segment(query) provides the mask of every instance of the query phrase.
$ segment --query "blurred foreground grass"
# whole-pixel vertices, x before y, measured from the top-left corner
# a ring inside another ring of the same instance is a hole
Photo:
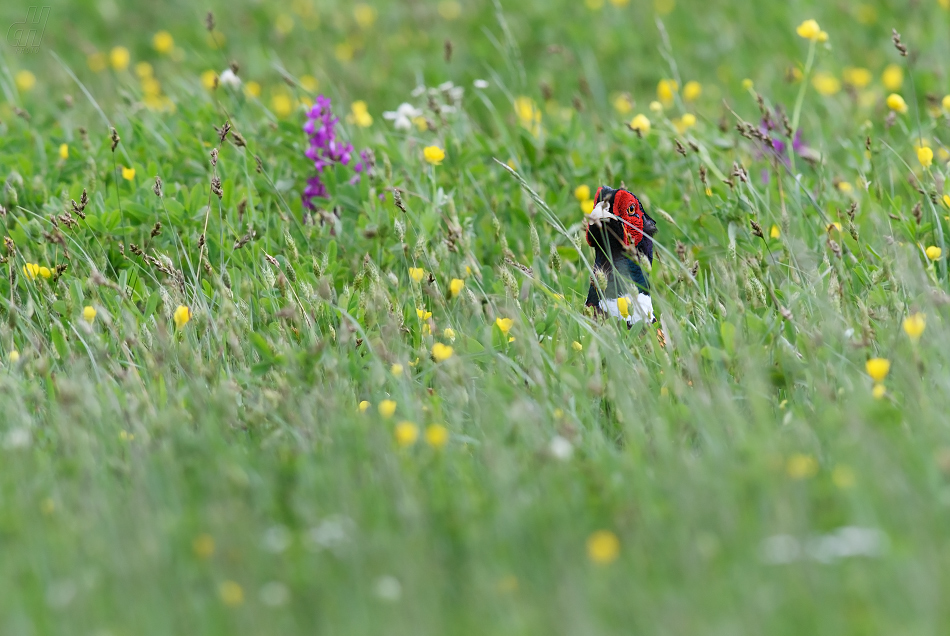
[[[37,53],[4,49],[0,74],[0,171],[4,234],[0,352],[0,633],[9,634],[517,633],[930,634],[947,631],[950,497],[947,253],[947,9],[938,2],[831,5],[673,2],[337,3],[128,4],[104,1],[54,4]],[[641,197],[661,228],[651,277],[660,324],[627,332],[584,312],[590,250],[583,243],[581,207],[597,185],[624,183]],[[341,139],[375,155],[375,165],[354,184],[352,164],[321,173],[332,197],[310,214],[300,196],[313,171],[304,134],[305,111],[319,93],[331,97]],[[3,5],[1,26],[24,19],[27,6]],[[406,101],[407,125],[383,116]],[[894,27],[910,52],[903,58],[890,39]]]

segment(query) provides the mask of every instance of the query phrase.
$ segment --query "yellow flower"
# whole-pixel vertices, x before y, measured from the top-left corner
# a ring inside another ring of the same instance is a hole
[[[158,81],[151,77],[146,77],[141,80],[143,93],[149,97],[157,97],[161,91],[161,86]]]
[[[275,114],[280,117],[285,117],[291,114],[293,110],[293,102],[288,94],[280,92],[273,95],[271,99],[271,106]]]
[[[513,325],[513,320],[509,318],[497,318],[495,323],[503,334],[507,335]]]
[[[539,132],[542,115],[540,110],[531,98],[524,96],[519,96],[515,101],[515,111],[521,125],[536,134]]]
[[[354,53],[354,47],[349,41],[345,41],[336,45],[334,49],[334,56],[341,62],[347,62],[352,60]]]
[[[877,11],[875,7],[869,4],[862,4],[857,7],[856,18],[858,22],[864,25],[870,25],[877,21]]]
[[[454,330],[450,328],[447,328],[443,330],[443,335],[449,340],[454,342],[456,335]]]
[[[45,279],[51,278],[52,273],[50,269],[44,266],[39,266],[38,271],[39,275]]]
[[[592,199],[588,199],[580,202],[580,206],[583,213],[587,215],[591,214],[594,208],[594,202]]]
[[[887,90],[892,91],[896,91],[901,88],[903,81],[903,71],[902,67],[896,64],[891,64],[885,68],[882,74],[882,82]]]
[[[420,320],[426,320],[431,319],[432,313],[423,309],[417,309],[417,315]]]
[[[112,68],[118,71],[123,71],[128,67],[130,59],[130,54],[128,49],[121,46],[117,46],[110,51],[109,58]]]
[[[317,79],[310,75],[304,75],[299,78],[299,82],[302,87],[309,92],[313,93],[317,91],[319,87],[319,83]]]
[[[432,355],[437,362],[442,362],[452,357],[454,351],[453,347],[439,343],[435,343],[432,348]]]
[[[20,360],[20,355],[18,351],[14,350],[8,354],[8,359],[11,364],[15,364]]]
[[[425,432],[425,441],[434,448],[438,449],[444,447],[448,441],[449,437],[449,431],[445,426],[437,424],[433,424],[428,426]]]
[[[68,144],[64,143],[59,146],[59,154],[60,158],[64,160],[69,158],[69,148]]]
[[[398,377],[402,376],[404,369],[403,365],[399,364],[400,363],[396,363],[391,366],[391,371],[392,375]]]
[[[810,40],[818,40],[821,30],[819,25],[815,19],[809,19],[801,23],[796,30],[797,34],[801,37]]]
[[[397,405],[395,401],[388,399],[381,401],[378,407],[378,411],[381,416],[385,418],[389,418],[395,413]]]
[[[771,227],[770,232],[770,237],[774,239],[775,239],[779,238],[781,234],[778,226],[773,224]]]
[[[443,19],[450,20],[455,20],[460,16],[462,9],[460,3],[455,0],[444,0],[439,3],[437,9],[439,14]]]
[[[415,267],[409,267],[409,273],[410,277],[416,282],[420,282],[424,275],[424,269]]]
[[[639,130],[642,135],[648,135],[651,129],[651,122],[644,114],[639,114],[634,117],[630,123],[630,128],[634,130]]]
[[[903,329],[913,342],[917,342],[920,338],[926,327],[926,319],[925,314],[918,312],[907,316],[903,321]]]
[[[866,370],[868,374],[874,381],[879,383],[883,381],[889,373],[890,365],[890,361],[883,358],[871,358],[866,363]]]
[[[215,550],[215,542],[212,536],[206,533],[196,536],[192,543],[193,553],[199,558],[204,560],[212,556]]]
[[[153,76],[153,67],[147,62],[143,61],[135,64],[135,72],[136,76],[142,79],[148,78]]]
[[[85,306],[82,312],[82,317],[87,323],[92,324],[96,318],[97,312],[95,308],[91,306]]]
[[[36,78],[34,74],[27,70],[20,70],[15,76],[15,83],[19,91],[23,92],[27,92],[33,89],[36,83]]]
[[[400,447],[405,447],[414,444],[418,438],[419,433],[419,429],[414,423],[407,421],[402,421],[397,424],[395,428],[395,436],[397,443]]]
[[[86,56],[86,63],[91,71],[94,73],[98,73],[104,71],[106,67],[106,57],[104,53],[93,53]]]
[[[702,94],[702,87],[700,83],[696,81],[689,81],[684,85],[683,92],[683,97],[687,102],[696,100]]]
[[[458,296],[461,292],[465,285],[464,280],[456,278],[450,282],[450,292],[453,297]]]
[[[360,413],[364,413],[368,410],[370,406],[370,402],[365,400],[359,402],[358,406],[358,410]]]
[[[663,104],[655,100],[650,102],[649,107],[650,111],[656,114],[659,114],[663,112],[664,108]]]
[[[174,46],[174,41],[172,35],[167,31],[162,30],[154,34],[152,41],[153,47],[157,52],[164,54],[170,53]]]
[[[202,72],[201,76],[201,80],[202,84],[207,90],[211,90],[217,87],[218,81],[218,74],[213,70],[209,69]]]
[[[293,17],[288,14],[284,13],[277,16],[275,20],[275,27],[278,33],[282,35],[287,35],[293,30],[295,23]]]
[[[39,274],[39,265],[31,263],[25,263],[22,269],[27,279],[32,280],[36,278]]]
[[[630,314],[629,313],[629,302],[627,298],[622,296],[617,299],[617,304],[619,312],[623,318],[627,318]]]
[[[618,558],[620,549],[620,543],[618,537],[612,532],[608,530],[600,530],[591,534],[587,540],[587,551],[589,559],[596,564],[603,565],[609,564],[613,562]]]
[[[261,87],[259,83],[253,80],[247,82],[244,86],[246,94],[251,97],[258,98],[261,94]]]
[[[878,383],[874,385],[872,390],[872,394],[875,399],[880,399],[884,397],[886,393],[886,387],[882,383]]]
[[[925,251],[926,256],[931,260],[938,260],[942,255],[942,248],[935,246],[928,246]]]
[[[242,587],[236,582],[228,580],[223,582],[219,586],[219,594],[221,599],[227,606],[234,607],[241,605],[244,600],[244,595]]]
[[[678,89],[678,85],[675,80],[663,79],[658,83],[657,90],[657,96],[659,100],[664,106],[668,107],[673,104],[674,96]]]
[[[421,133],[427,130],[429,126],[429,123],[426,117],[420,115],[412,118],[412,122]]]
[[[816,39],[819,42],[823,43],[828,41],[829,37],[828,33],[822,30],[823,31],[820,31]]]
[[[425,161],[432,165],[439,166],[445,158],[446,154],[442,148],[432,145],[434,146],[428,146],[424,148],[424,155]]]
[[[819,72],[813,76],[812,83],[815,88],[821,95],[828,96],[833,95],[840,91],[841,86],[839,80],[829,73]]]
[[[790,457],[786,463],[786,473],[793,479],[799,480],[813,477],[818,471],[818,464],[816,460],[809,455],[801,454],[795,454]]]
[[[574,191],[574,195],[577,200],[582,202],[590,199],[591,191],[590,187],[586,185],[581,185],[576,187]]]
[[[945,194],[942,199],[945,206],[949,207],[950,209],[950,194]]]
[[[892,93],[887,97],[886,102],[887,106],[892,110],[901,113],[906,113],[908,109],[906,102],[900,94]]]
[[[686,113],[680,118],[676,119],[672,122],[679,132],[682,133],[692,127],[696,124],[696,117],[691,113]]]
[[[629,94],[623,93],[616,96],[613,101],[613,107],[620,115],[625,115],[631,111],[633,107],[633,103]]]
[[[372,125],[373,121],[372,117],[368,112],[366,102],[358,99],[351,106],[351,113],[347,118],[347,122],[354,123],[359,127],[366,128]]]
[[[872,82],[872,74],[868,69],[864,68],[847,67],[842,72],[842,77],[846,83],[859,89],[867,87]]]
[[[190,320],[192,316],[192,312],[188,306],[180,305],[176,309],[173,315],[173,319],[178,329],[183,328]]]
[[[377,12],[373,7],[367,4],[361,3],[354,6],[354,16],[359,26],[364,29],[367,29],[373,25],[377,17]]]
[[[742,80],[742,86],[744,90],[750,90],[753,88],[754,84],[752,80],[748,78],[746,78]]]
[[[849,489],[854,486],[856,479],[854,472],[848,465],[838,465],[833,469],[831,477],[834,484],[840,489],[844,490]]]
[[[917,156],[919,161],[924,168],[928,168],[932,165],[934,154],[930,148],[926,147],[921,147],[917,149]]]
[[[572,346],[572,347],[575,351],[579,352],[583,350],[583,346],[581,343],[577,341],[573,341]]]
[[[123,166],[121,170],[122,177],[127,180],[131,181],[135,176],[135,169],[133,168]]]

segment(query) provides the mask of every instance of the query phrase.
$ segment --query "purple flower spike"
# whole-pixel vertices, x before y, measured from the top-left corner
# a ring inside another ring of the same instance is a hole
[[[319,198],[329,198],[329,193],[319,174],[334,163],[349,165],[353,157],[354,149],[351,144],[336,139],[336,129],[339,119],[334,116],[331,109],[331,99],[319,94],[314,105],[307,114],[307,120],[303,127],[310,143],[304,155],[313,162],[316,174],[309,178],[302,194],[303,206],[311,211],[317,208],[312,199]],[[348,183],[354,184],[359,182],[360,173],[369,173],[374,161],[372,151],[366,149],[360,152],[360,161],[353,166],[356,174]]]

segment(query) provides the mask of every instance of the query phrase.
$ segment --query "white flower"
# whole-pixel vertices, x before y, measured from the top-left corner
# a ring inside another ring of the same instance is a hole
[[[387,111],[383,113],[384,119],[394,121],[394,127],[398,130],[410,130],[412,127],[412,119],[422,115],[422,111],[408,103],[403,103],[394,111]]]
[[[31,434],[28,428],[16,428],[7,432],[4,441],[4,447],[7,449],[17,449],[24,448],[30,445],[31,441]]]
[[[274,581],[266,583],[262,586],[259,592],[259,597],[264,604],[271,607],[278,607],[286,604],[290,597],[290,592],[287,586],[280,582]]]
[[[474,87],[478,89],[488,89],[489,84],[486,80],[480,79],[476,79],[473,83]]]
[[[418,97],[425,93],[427,89],[424,85],[419,85],[411,92],[411,96],[416,97]]]
[[[383,575],[376,580],[374,587],[376,596],[382,600],[393,602],[398,600],[401,595],[401,585],[397,578],[390,575]]]
[[[221,73],[219,77],[219,84],[235,88],[239,88],[242,83],[240,78],[229,68]]]
[[[464,94],[464,88],[460,86],[456,87],[453,82],[449,81],[443,83],[438,86],[438,90],[447,96],[451,102],[460,102]]]
[[[763,540],[760,549],[761,558],[764,562],[776,565],[787,564],[808,558],[823,564],[828,564],[840,559],[858,557],[877,557],[886,552],[889,542],[887,534],[876,528],[846,526],[827,534],[815,536],[801,541],[790,535],[776,535]]]
[[[347,543],[355,529],[355,525],[351,519],[341,515],[331,515],[317,526],[310,529],[307,538],[308,547],[313,551],[318,551],[324,549],[339,549]]]
[[[549,453],[555,458],[564,461],[568,460],[572,457],[573,451],[573,447],[570,441],[559,435],[556,435],[551,441],[549,445]]]
[[[265,531],[262,540],[262,548],[267,551],[277,554],[285,551],[292,544],[292,536],[289,530],[285,527],[281,525],[276,525]]]

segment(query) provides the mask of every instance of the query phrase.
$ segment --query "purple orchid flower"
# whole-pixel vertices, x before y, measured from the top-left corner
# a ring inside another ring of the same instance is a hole
[[[354,149],[352,144],[337,140],[336,129],[339,119],[333,115],[331,108],[331,100],[320,94],[308,114],[303,129],[308,138],[309,145],[304,154],[313,164],[316,174],[310,177],[302,194],[302,203],[307,210],[315,210],[316,206],[313,200],[317,198],[329,198],[329,192],[320,175],[323,170],[335,163],[349,165],[353,158]],[[368,174],[374,163],[373,152],[366,148],[359,154],[360,160],[353,167],[357,174],[350,180],[351,184],[358,183],[362,173]]]

